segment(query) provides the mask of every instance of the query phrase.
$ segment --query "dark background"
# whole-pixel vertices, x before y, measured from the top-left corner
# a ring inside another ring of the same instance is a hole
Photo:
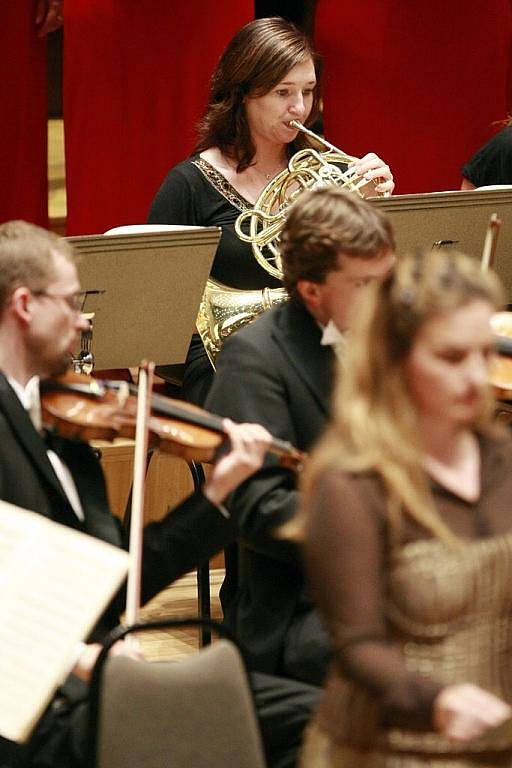
[[[310,0],[255,0],[255,17],[258,18],[274,16],[280,16],[300,26],[307,26],[311,21],[310,17],[312,13],[314,3]]]

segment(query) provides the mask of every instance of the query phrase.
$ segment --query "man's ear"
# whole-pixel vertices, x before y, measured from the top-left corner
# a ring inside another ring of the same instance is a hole
[[[317,307],[320,295],[320,284],[309,280],[297,280],[296,289],[306,307],[310,309],[314,309]]]
[[[25,286],[19,286],[13,293],[9,302],[10,309],[16,318],[25,324],[29,323],[32,317],[32,311],[31,304],[32,296],[30,290]]]

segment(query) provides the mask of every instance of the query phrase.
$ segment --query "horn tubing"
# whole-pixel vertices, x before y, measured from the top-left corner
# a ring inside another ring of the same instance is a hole
[[[318,135],[312,131],[296,120],[292,120],[288,123],[293,127],[306,134],[325,146],[338,154],[342,155],[350,161],[357,161],[359,158],[350,155],[334,145],[324,138]]]

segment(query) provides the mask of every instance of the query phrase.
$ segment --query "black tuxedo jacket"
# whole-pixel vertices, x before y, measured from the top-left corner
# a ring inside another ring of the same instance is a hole
[[[299,548],[293,544],[275,539],[274,530],[294,515],[298,500],[295,475],[269,459],[263,468],[236,491],[229,503],[230,512],[236,519],[242,541],[237,575],[228,571],[223,596],[226,619],[247,649],[252,667],[263,672],[282,674],[318,684],[322,681],[328,658],[328,642],[305,588]],[[228,339],[219,355],[217,372],[207,403],[208,409],[237,421],[253,421],[263,424],[276,437],[288,440],[299,449],[309,451],[322,431],[328,417],[334,368],[334,354],[330,347],[320,346],[321,331],[314,319],[299,302],[292,301],[270,310],[257,320]]]
[[[87,444],[81,442],[61,439],[53,440],[51,445],[68,467],[74,479],[84,512],[84,522],[80,521],[72,509],[48,458],[45,444],[4,375],[0,373],[0,499],[39,513],[59,523],[77,529],[117,546],[122,546],[122,534],[119,522],[109,511],[104,479],[100,464]],[[231,524],[199,493],[186,500],[161,521],[146,526],[144,533],[142,587],[143,599],[147,600],[172,581],[205,561],[224,546]],[[84,721],[72,712],[82,711],[81,702],[87,692],[84,685],[71,676],[59,692],[59,708],[55,710],[50,706],[35,732],[28,748],[37,752],[28,762],[30,766],[51,765],[55,768],[67,768],[78,760],[80,738],[68,735],[69,729],[78,732]],[[91,635],[90,640],[99,641],[106,631],[118,623],[120,610],[124,607],[124,595],[122,591],[110,605]],[[23,750],[0,738],[0,765],[10,766],[26,759]]]
[[[77,529],[117,546],[123,546],[119,521],[110,513],[102,469],[89,445],[79,441],[61,439],[52,444],[72,474],[84,511],[85,520],[81,523],[72,509],[47,456],[45,443],[34,428],[28,415],[4,375],[0,373],[0,499],[39,513],[57,522]],[[214,505],[209,503],[202,494],[194,494],[173,510],[161,521],[146,526],[144,533],[142,588],[144,601],[148,599],[178,577],[204,562],[222,548],[229,534],[229,524]],[[111,614],[111,619],[117,618],[117,614]]]

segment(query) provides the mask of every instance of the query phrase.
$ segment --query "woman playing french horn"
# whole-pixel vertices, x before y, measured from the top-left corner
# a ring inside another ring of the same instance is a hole
[[[289,123],[295,120],[310,126],[318,116],[319,90],[319,59],[306,36],[294,26],[280,18],[268,18],[250,22],[237,33],[226,48],[212,77],[210,99],[199,127],[199,138],[193,155],[168,173],[152,204],[149,223],[222,226],[222,236],[212,269],[212,277],[225,285],[244,290],[280,287],[280,281],[270,276],[253,258],[250,245],[241,241],[234,231],[235,221],[241,212],[251,209],[266,185],[284,169],[295,152],[311,145],[310,139]],[[183,391],[190,400],[203,403],[210,385],[212,370],[199,337],[194,337],[189,351]],[[355,161],[356,171],[368,181],[375,181],[375,194],[390,194],[395,186],[390,169],[376,154],[370,153]]]

